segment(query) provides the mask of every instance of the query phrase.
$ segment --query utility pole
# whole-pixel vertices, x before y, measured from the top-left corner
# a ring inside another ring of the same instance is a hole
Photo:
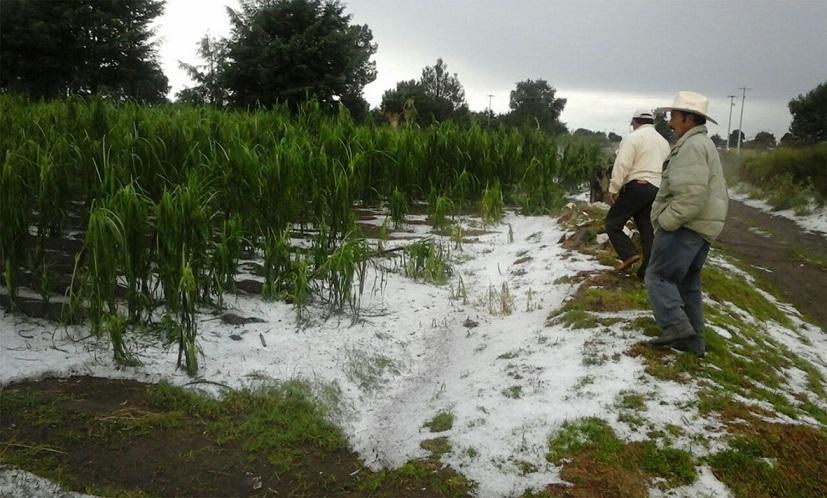
[[[494,95],[492,94],[488,94],[487,97],[489,98],[488,113],[488,127],[490,127],[490,123],[492,114],[492,99]]]
[[[728,123],[726,149],[728,152],[730,149],[731,124],[732,111],[732,107],[734,107],[734,101],[735,95],[729,95],[728,98],[730,98],[729,120]]]
[[[740,114],[739,129],[738,141],[737,146],[737,154],[741,155],[740,154],[740,149],[742,136],[744,136],[743,129],[743,120],[744,106],[745,96],[746,90],[751,88],[743,87],[739,87],[742,91],[742,101]]]

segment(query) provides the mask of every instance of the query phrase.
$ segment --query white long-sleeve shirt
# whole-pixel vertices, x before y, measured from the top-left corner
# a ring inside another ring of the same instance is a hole
[[[671,150],[669,144],[656,130],[652,124],[645,124],[640,126],[621,141],[613,167],[609,188],[609,192],[616,194],[627,183],[633,180],[644,180],[659,188],[661,182],[663,163],[669,155]]]

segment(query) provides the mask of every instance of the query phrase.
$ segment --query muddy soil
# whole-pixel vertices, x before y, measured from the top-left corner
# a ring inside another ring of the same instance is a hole
[[[731,201],[727,222],[716,244],[726,252],[759,269],[761,277],[771,283],[781,294],[783,298],[792,304],[809,320],[827,330],[827,240],[823,235],[804,231],[791,220],[756,209],[737,201]]]
[[[438,497],[446,495],[439,487],[407,477],[384,483],[380,489],[366,491],[358,486],[361,480],[370,478],[371,473],[355,453],[341,449],[323,450],[310,444],[297,448],[303,455],[287,470],[275,466],[254,452],[243,448],[240,441],[217,441],[208,435],[209,420],[191,419],[182,424],[168,424],[136,431],[134,422],[136,418],[150,420],[165,413],[150,400],[148,385],[133,380],[116,380],[81,376],[64,379],[48,379],[22,382],[6,386],[0,392],[12,397],[26,396],[26,404],[0,405],[0,463],[16,463],[27,452],[40,452],[37,460],[45,467],[24,469],[54,479],[59,475],[67,489],[95,494],[133,496],[217,497],[316,496]],[[429,463],[436,482],[449,482],[454,474]],[[43,472],[44,468],[58,469],[54,472]]]

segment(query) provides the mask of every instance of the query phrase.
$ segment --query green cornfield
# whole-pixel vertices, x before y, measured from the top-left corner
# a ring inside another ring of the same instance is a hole
[[[13,310],[19,303],[19,288],[37,291],[45,304],[56,295],[64,295],[63,320],[89,320],[94,333],[111,335],[117,361],[130,360],[122,339],[126,324],[158,322],[174,323],[180,363],[191,373],[197,368],[196,313],[200,307],[222,308],[224,292],[233,292],[240,257],[264,261],[263,298],[294,300],[299,317],[312,289],[340,310],[355,303],[351,287],[357,285],[370,252],[360,238],[354,207],[386,208],[397,225],[414,202],[429,202],[437,226],[446,215],[482,208],[489,223],[499,219],[502,201],[529,214],[548,213],[565,202],[565,192],[583,184],[595,165],[602,162],[599,146],[570,139],[559,142],[536,130],[463,128],[451,123],[420,129],[355,124],[344,109],[336,116],[327,116],[312,102],[294,113],[283,107],[236,112],[174,105],[155,107],[78,98],[40,103],[0,94],[0,251],[6,307]],[[293,234],[312,240],[312,249],[295,252],[289,245]],[[56,246],[72,255],[69,262],[54,258]]]

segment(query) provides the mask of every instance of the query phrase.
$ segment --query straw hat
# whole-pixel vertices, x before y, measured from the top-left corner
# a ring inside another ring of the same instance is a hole
[[[656,112],[663,112],[677,110],[697,114],[704,117],[715,125],[719,124],[707,114],[709,105],[709,101],[707,97],[698,93],[689,91],[679,91],[675,97],[671,107],[664,107],[656,109]]]
[[[638,109],[634,111],[632,119],[643,119],[654,120],[654,116],[651,110],[643,109]]]

